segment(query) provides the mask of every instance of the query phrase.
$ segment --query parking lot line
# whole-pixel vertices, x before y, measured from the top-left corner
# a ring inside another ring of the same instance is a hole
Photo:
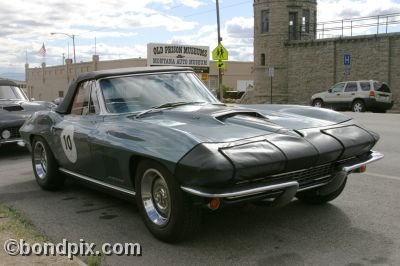
[[[400,181],[400,177],[396,176],[392,176],[388,175],[380,174],[368,172],[365,174],[370,175],[376,177],[388,179]]]

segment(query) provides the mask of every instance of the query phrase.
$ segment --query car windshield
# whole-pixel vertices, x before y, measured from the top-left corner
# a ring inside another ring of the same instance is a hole
[[[27,100],[27,99],[24,93],[17,87],[4,85],[0,85],[0,100]]]
[[[194,73],[184,72],[185,73],[166,73],[146,75],[140,75],[101,79],[99,83],[103,94],[107,110],[111,113],[138,112],[157,107],[164,106],[169,107],[178,106],[187,103],[205,103],[218,104],[219,102],[195,75]],[[175,106],[174,103],[180,103]]]

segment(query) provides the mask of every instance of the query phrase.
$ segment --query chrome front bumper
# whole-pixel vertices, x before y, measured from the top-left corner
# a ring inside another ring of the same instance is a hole
[[[331,182],[323,183],[319,184],[315,186],[303,188],[304,189],[299,190],[299,184],[296,180],[284,183],[272,184],[254,187],[238,188],[233,188],[222,190],[217,190],[209,191],[199,188],[194,188],[185,186],[181,186],[182,190],[190,194],[206,198],[215,198],[236,199],[240,198],[249,197],[256,195],[265,194],[269,192],[278,191],[283,190],[283,194],[279,197],[282,201],[281,197],[284,196],[284,199],[290,201],[296,194],[298,191],[305,190],[326,185]],[[352,172],[367,164],[369,164],[381,159],[385,156],[380,153],[375,151],[371,151],[368,155],[348,161],[338,166],[338,170],[337,173],[341,173],[341,175],[345,177]]]
[[[5,139],[0,139],[0,145],[5,144],[17,143],[17,144],[21,146],[25,146],[25,145],[22,139],[11,139],[3,140]]]

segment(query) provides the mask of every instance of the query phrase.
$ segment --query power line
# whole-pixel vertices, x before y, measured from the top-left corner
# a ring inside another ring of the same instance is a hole
[[[201,12],[193,13],[185,16],[181,16],[185,18],[195,16],[212,12],[214,12],[217,10],[214,8],[212,9],[206,10]],[[225,9],[241,5],[246,4],[248,4],[252,2],[253,1],[241,1],[243,2],[234,3],[236,4],[227,5],[220,7],[220,11],[222,9]]]

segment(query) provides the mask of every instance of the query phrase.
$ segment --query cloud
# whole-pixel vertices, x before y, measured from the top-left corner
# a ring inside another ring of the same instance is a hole
[[[244,38],[253,37],[254,20],[251,16],[251,18],[238,17],[234,17],[226,22],[225,25],[225,29],[228,35],[233,38]]]
[[[400,3],[395,0],[378,0],[380,1],[372,0],[318,0],[318,21],[322,22],[346,18],[355,17],[362,17],[374,15],[379,15],[400,12]]]
[[[51,36],[49,32],[62,32],[76,35],[76,52],[78,61],[90,60],[94,51],[94,38],[97,37],[97,51],[102,60],[136,57],[146,57],[146,44],[150,42],[177,43],[209,46],[212,50],[217,44],[217,29],[215,23],[215,16],[211,13],[215,6],[215,0],[142,0],[138,1],[126,0],[115,1],[103,0],[52,0],[50,4],[47,0],[14,0],[0,6],[0,73],[12,69],[19,68],[23,71],[27,50],[29,62],[32,67],[39,66],[42,60],[38,52],[44,41],[47,49],[47,65],[53,65],[60,64],[63,53],[68,54],[68,44],[72,56],[72,40],[64,35],[57,35]],[[220,1],[220,6],[226,8],[224,13],[228,18],[222,17],[221,35],[223,39],[223,45],[229,50],[230,60],[253,60],[253,12],[244,13],[242,1]],[[348,18],[400,12],[400,4],[398,0],[318,0],[318,22]],[[369,33],[368,29],[360,28],[353,33]],[[252,1],[248,0],[248,5],[252,5]]]

